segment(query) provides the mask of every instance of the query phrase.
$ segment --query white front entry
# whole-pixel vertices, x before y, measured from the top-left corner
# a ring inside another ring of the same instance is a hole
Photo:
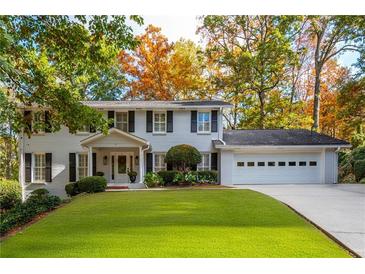
[[[133,169],[133,161],[134,157],[132,152],[115,152],[111,153],[111,176],[110,181],[113,183],[118,184],[129,183],[128,169],[129,170]]]
[[[321,176],[321,170],[322,166],[321,161],[321,153],[310,153],[300,152],[296,153],[267,153],[263,154],[255,153],[235,153],[233,157],[233,172],[232,176],[233,184],[313,184],[322,183]]]

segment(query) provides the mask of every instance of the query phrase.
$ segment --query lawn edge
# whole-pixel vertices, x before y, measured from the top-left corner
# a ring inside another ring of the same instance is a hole
[[[291,206],[285,203],[278,200],[280,202],[286,206],[290,209],[295,213],[305,220],[311,224],[319,230],[329,238],[336,243],[345,250],[354,258],[362,258],[360,255],[346,245],[335,237],[330,233],[314,222],[309,219],[301,213],[295,209]]]

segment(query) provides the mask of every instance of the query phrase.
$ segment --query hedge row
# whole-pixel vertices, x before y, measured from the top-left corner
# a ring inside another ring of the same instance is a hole
[[[0,179],[0,209],[3,210],[7,210],[13,207],[18,203],[21,202],[21,188],[19,182],[13,180],[9,180],[1,178]]]
[[[17,226],[22,225],[28,222],[32,219],[39,214],[53,209],[61,204],[61,200],[58,196],[49,195],[48,191],[44,189],[39,189],[32,192],[29,198],[23,203],[19,202],[12,208],[5,212],[1,214],[0,227],[0,234],[3,235],[11,229]]]

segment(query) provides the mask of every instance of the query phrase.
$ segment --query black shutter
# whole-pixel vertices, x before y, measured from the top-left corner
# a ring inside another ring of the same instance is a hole
[[[48,133],[52,132],[51,117],[50,113],[48,112],[50,111],[45,111],[45,129],[44,129],[46,133]]]
[[[211,132],[217,132],[218,130],[218,111],[216,110],[212,110],[211,113]]]
[[[26,131],[27,131],[31,132],[32,130],[32,112],[30,111],[24,111],[24,119],[26,124],[25,127]]]
[[[69,153],[69,181],[72,182],[76,182],[76,153]]]
[[[197,165],[195,164],[196,165],[192,165],[191,168],[192,171],[197,171]]]
[[[218,170],[218,154],[216,153],[211,153],[211,170]]]
[[[191,111],[191,132],[197,132],[197,111]]]
[[[30,153],[25,153],[25,182],[31,182],[32,172],[31,174],[32,170],[32,154]]]
[[[46,153],[45,155],[46,167],[45,174],[46,182],[52,182],[52,153]]]
[[[171,163],[167,163],[166,166],[167,170],[173,170],[173,165]]]
[[[151,111],[147,111],[146,114],[146,132],[152,132],[153,130],[153,112]]]
[[[173,132],[173,111],[167,111],[167,132]]]
[[[97,171],[96,162],[97,164],[96,159],[96,153],[92,153],[92,175],[95,176],[96,176],[96,169]]]
[[[148,172],[152,172],[153,170],[153,160],[152,153],[146,153],[146,171]]]
[[[96,132],[96,128],[92,125],[90,125],[89,130],[90,133],[95,133]]]
[[[114,111],[108,111],[108,119],[112,119],[113,120],[109,122],[109,128],[113,128],[114,126]]]
[[[128,131],[130,132],[134,132],[135,130],[135,111],[128,111]]]

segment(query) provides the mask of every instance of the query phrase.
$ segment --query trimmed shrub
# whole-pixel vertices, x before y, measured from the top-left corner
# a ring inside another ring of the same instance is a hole
[[[80,193],[78,188],[78,184],[76,183],[70,183],[65,185],[65,189],[66,193],[70,196],[74,196]]]
[[[178,145],[170,148],[166,154],[165,158],[165,162],[181,171],[186,171],[190,169],[190,167],[194,166],[201,162],[201,155],[199,151],[194,147],[186,144],[181,144],[183,145]]]
[[[365,184],[365,178],[362,178],[359,183],[364,184]]]
[[[37,189],[31,192],[30,197],[38,196],[39,197],[47,195],[49,195],[49,191],[48,190],[44,188],[39,188],[41,189]]]
[[[144,182],[147,187],[151,187],[162,186],[164,185],[164,181],[162,177],[157,173],[153,172],[147,172],[144,179]]]
[[[107,184],[107,182],[105,178],[100,176],[89,176],[91,177],[87,177],[83,178],[77,182],[78,190],[79,188],[80,193],[83,192],[92,193],[101,192],[105,191]]]
[[[353,148],[352,154],[352,158],[353,162],[355,162],[361,160],[365,160],[365,147],[359,147],[354,149]]]
[[[96,171],[96,176],[104,176],[104,172],[98,171],[97,173]]]
[[[61,199],[56,196],[45,194],[43,195],[32,195],[23,203],[18,203],[16,206],[2,214],[0,222],[0,234],[3,235],[8,231],[13,228],[17,226],[22,225],[32,220],[36,216],[41,213],[48,211],[56,207],[61,204]]]
[[[359,181],[363,178],[365,178],[365,160],[359,160],[354,162],[354,173],[356,180],[357,181]]]
[[[198,182],[203,183],[217,183],[218,181],[218,175],[217,171],[199,171],[197,172],[198,178]]]
[[[170,185],[174,184],[174,180],[176,173],[180,172],[179,171],[171,170],[167,171],[160,171],[159,170],[158,175],[162,177],[163,180],[165,185]]]
[[[19,182],[13,180],[1,179],[0,177],[0,208],[1,210],[5,210],[9,209],[13,207],[18,203],[21,202],[21,188]]]

